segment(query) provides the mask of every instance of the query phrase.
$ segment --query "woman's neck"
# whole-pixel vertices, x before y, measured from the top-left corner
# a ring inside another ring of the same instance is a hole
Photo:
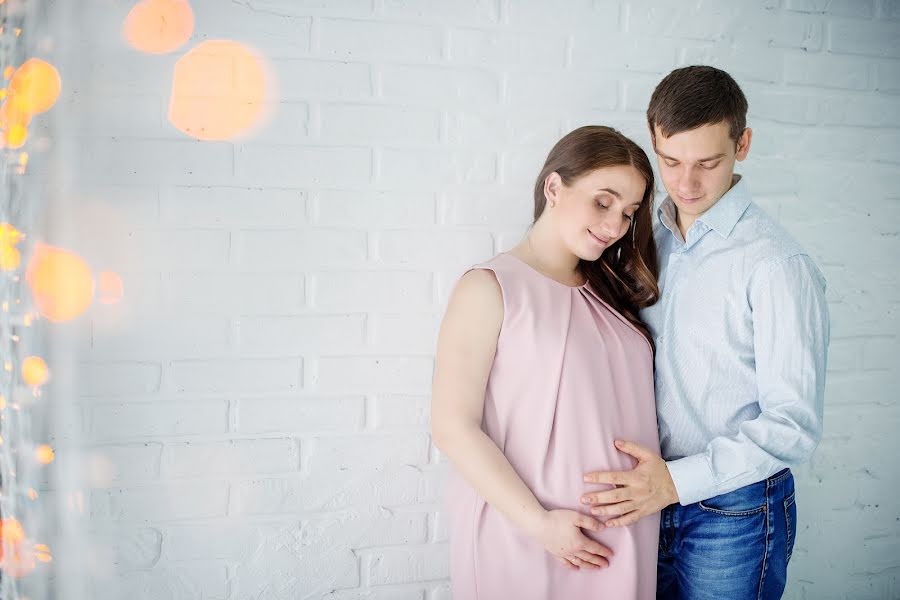
[[[548,227],[549,223],[543,219],[539,219],[527,232],[525,238],[517,247],[523,251],[533,266],[553,278],[563,282],[575,282],[576,286],[584,283],[584,276],[578,270],[580,259],[564,245],[554,228]]]

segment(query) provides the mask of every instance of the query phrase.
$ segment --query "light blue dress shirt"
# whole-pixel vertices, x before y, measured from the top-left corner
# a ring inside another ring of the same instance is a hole
[[[830,328],[824,277],[802,247],[752,200],[744,180],[735,175],[737,181],[722,198],[694,222],[683,239],[676,222],[676,207],[668,196],[657,209],[653,227],[660,260],[660,301],[640,312],[655,339],[656,399],[662,451],[683,506],[760,481],[783,469],[807,461],[821,439],[826,362]]]

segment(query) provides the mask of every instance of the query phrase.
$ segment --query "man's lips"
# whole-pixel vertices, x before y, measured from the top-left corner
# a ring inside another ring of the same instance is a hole
[[[689,204],[697,202],[703,198],[701,197],[691,198],[687,198],[682,196],[678,196],[681,201]]]

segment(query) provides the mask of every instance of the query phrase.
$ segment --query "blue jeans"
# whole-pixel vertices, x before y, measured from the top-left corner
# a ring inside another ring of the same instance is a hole
[[[781,598],[785,587],[787,566],[793,549],[796,532],[796,513],[794,480],[790,470],[786,469],[767,479],[688,506],[671,505],[662,510],[659,548],[657,600],[769,600]]]

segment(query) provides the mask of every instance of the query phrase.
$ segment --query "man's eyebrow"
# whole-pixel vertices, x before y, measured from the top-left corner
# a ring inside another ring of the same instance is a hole
[[[697,160],[696,162],[706,162],[722,158],[727,155],[724,153],[720,153],[715,155]],[[667,155],[663,153],[656,149],[656,153],[661,157],[668,160],[671,160],[680,162],[679,159],[674,158]]]

